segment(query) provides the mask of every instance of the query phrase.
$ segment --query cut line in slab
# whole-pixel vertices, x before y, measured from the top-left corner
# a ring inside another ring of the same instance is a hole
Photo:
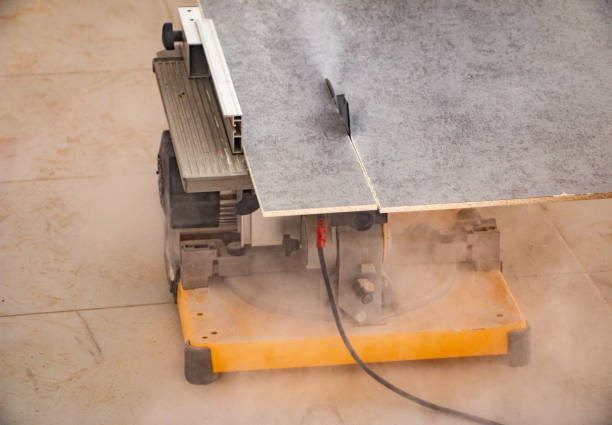
[[[243,120],[248,123],[243,130],[244,154],[264,217],[376,210],[378,206],[365,176],[358,158],[331,99],[323,80],[313,80],[317,83],[305,83],[302,100],[313,105],[309,108],[288,110],[282,113],[282,101],[272,107],[274,116],[262,116],[253,112],[258,108],[258,103],[240,99],[244,107]]]

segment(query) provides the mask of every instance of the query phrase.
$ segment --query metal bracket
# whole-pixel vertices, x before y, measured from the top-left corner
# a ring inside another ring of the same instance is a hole
[[[183,54],[187,68],[189,78],[208,77],[212,79],[218,104],[222,113],[224,126],[232,153],[242,153],[242,113],[226,61],[213,21],[209,19],[205,19],[199,7],[178,7],[179,15],[184,40],[183,45]]]
[[[382,322],[382,310],[383,306],[382,291],[383,287],[382,266],[383,247],[381,225],[379,224],[369,229],[360,231],[347,226],[341,226],[337,228],[338,240],[338,305],[357,325],[367,325],[378,324]]]
[[[184,289],[191,289],[209,286],[209,279],[214,275],[214,261],[218,257],[216,244],[214,240],[194,240],[192,241],[183,241],[180,245],[180,267],[182,284]]]
[[[189,78],[195,78],[210,77],[210,71],[208,62],[204,52],[202,44],[195,22],[202,18],[199,8],[195,7],[178,8],[183,41],[182,46],[182,51]]]

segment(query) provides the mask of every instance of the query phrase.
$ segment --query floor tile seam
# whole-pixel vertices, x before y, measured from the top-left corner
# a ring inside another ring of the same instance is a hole
[[[602,296],[604,300],[608,305],[612,312],[612,299],[608,299],[601,288],[600,289],[600,285],[595,282],[595,280],[591,274],[592,273],[600,273],[598,272],[587,272],[587,273],[589,276],[590,281],[597,287]]]
[[[580,266],[584,272],[587,276],[590,283],[597,291],[602,299],[608,306],[608,307],[612,307],[606,298],[599,284],[597,284],[590,274],[588,269],[577,255],[569,242],[565,237],[563,233],[559,227],[552,218],[548,215],[545,207],[541,204],[539,204],[540,209],[547,220],[557,233],[567,249],[571,254],[574,259]]]
[[[543,273],[521,274],[503,272],[503,275],[506,279],[511,278],[523,278],[546,277],[557,276],[574,275],[578,275],[587,274],[590,272],[582,271],[568,271],[564,272],[557,272]]]
[[[167,15],[166,16],[168,20],[168,22],[171,22],[172,20],[172,9],[173,5],[170,4],[170,0],[161,0],[163,4],[163,6],[165,10]]]
[[[11,314],[0,314],[0,319],[3,318],[18,317],[51,314],[67,313],[87,311],[107,310],[112,309],[118,309],[134,307],[142,307],[172,304],[169,300],[168,302],[150,303],[137,304],[119,305],[96,307],[91,307],[76,309],[56,310],[36,312],[19,313]],[[506,279],[515,278],[523,278],[546,277],[572,275],[587,275],[590,279],[589,272],[562,272],[560,273],[553,273],[521,275],[509,274],[505,274]]]
[[[80,70],[64,71],[46,72],[24,73],[4,74],[0,73],[0,79],[11,79],[31,77],[57,76],[70,75],[78,75],[80,74],[85,75],[109,73],[136,72],[151,71],[151,66],[144,67],[132,68],[118,68],[112,69],[90,70]]]
[[[103,178],[122,177],[127,177],[151,175],[155,175],[154,164],[151,168],[152,171],[146,172],[145,171],[139,172],[130,173],[122,174],[115,174],[117,173],[108,174],[73,176],[51,177],[45,177],[26,179],[16,179],[0,180],[0,184],[18,184],[23,183],[46,182],[77,180],[91,180]]]
[[[74,313],[105,310],[122,309],[144,307],[159,306],[164,305],[175,304],[171,301],[165,301],[167,302],[149,303],[138,304],[118,305],[107,306],[97,307],[92,307],[73,309],[33,312],[9,314],[0,314],[0,319],[9,318],[33,316],[57,314],[70,313]]]

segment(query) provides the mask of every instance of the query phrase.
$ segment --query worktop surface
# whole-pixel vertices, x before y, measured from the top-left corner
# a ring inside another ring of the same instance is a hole
[[[383,212],[498,204],[536,199],[586,197],[612,193],[612,6],[603,1],[561,2],[444,2],[440,3],[387,1],[373,4],[358,1],[290,2],[275,1],[238,3],[204,0],[203,13],[215,22],[244,114],[244,148],[264,215],[327,211],[334,208],[348,210],[374,203]],[[352,140],[342,134],[342,124],[323,79],[330,78],[337,93],[344,93],[350,105]]]

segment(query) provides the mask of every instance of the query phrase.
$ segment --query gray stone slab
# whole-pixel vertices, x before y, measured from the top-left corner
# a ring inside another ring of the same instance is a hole
[[[308,50],[306,38],[296,36],[291,24],[281,18],[292,13],[289,5],[250,3],[241,4],[221,1],[203,3],[204,15],[214,21],[243,113],[243,146],[253,181],[264,215],[282,215],[371,209],[376,209],[377,205],[324,81],[324,77],[304,52]]]
[[[252,2],[236,4],[212,1],[204,2],[204,12],[216,22],[242,106],[252,112],[244,128],[251,128],[251,139],[244,142],[260,196],[269,191],[280,197],[274,202],[290,207],[297,192],[303,205],[320,199],[320,189],[345,180],[336,176],[335,157],[328,157],[326,175],[311,166],[321,149],[332,142],[315,140],[329,124],[320,104],[311,95],[324,76],[330,78],[339,93],[345,93],[350,104],[354,142],[374,189],[381,210],[425,209],[504,200],[612,192],[612,7],[604,1],[475,2],[361,2],[349,0],[317,2]],[[292,182],[286,169],[307,168],[306,176],[317,175],[316,186]],[[291,193],[282,193],[269,180],[289,182]],[[352,191],[334,201],[350,204],[360,192]],[[287,138],[287,126],[300,128]],[[279,110],[288,118],[294,122],[279,119]],[[275,154],[274,161],[260,154]],[[257,170],[268,166],[268,175]]]

